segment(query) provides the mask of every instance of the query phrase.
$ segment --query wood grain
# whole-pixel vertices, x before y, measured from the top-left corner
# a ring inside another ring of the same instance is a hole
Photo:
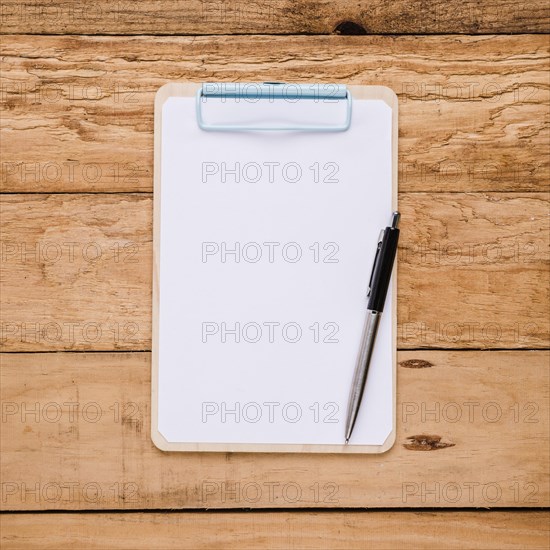
[[[544,35],[478,37],[464,36],[289,37],[114,37],[10,36],[3,40],[1,189],[5,192],[41,192],[152,191],[153,158],[153,97],[157,89],[168,81],[261,81],[270,80],[334,82],[385,85],[393,89],[400,98],[399,191],[540,191],[549,189],[550,163],[547,153],[550,129],[548,70],[550,44]]]
[[[87,510],[87,514],[0,514],[1,548],[392,548],[549,548],[548,511],[458,512],[328,511],[341,507],[373,508],[538,507],[549,505],[549,351],[549,275],[548,194],[550,178],[549,45],[547,35],[496,36],[501,33],[550,33],[550,7],[539,0],[418,1],[165,0],[70,2],[63,0],[3,0],[0,90],[1,141],[0,192],[32,194],[0,196],[2,219],[0,241],[0,351],[21,352],[0,354],[2,429],[0,433],[1,510]],[[153,99],[160,85],[173,81],[288,80],[388,85],[400,99],[399,176],[404,233],[399,253],[399,348],[446,348],[450,351],[403,351],[399,352],[398,440],[384,456],[340,456],[160,453],[150,442],[150,356],[151,334],[151,195],[153,168]],[[244,508],[323,508],[327,511],[232,512]],[[461,348],[520,348],[524,351],[465,351]],[[379,36],[417,33],[490,36]],[[174,510],[224,508],[220,513]],[[377,36],[300,36],[296,35],[360,34]],[[39,353],[90,350],[108,353]],[[173,512],[132,513],[147,508]],[[124,513],[96,513],[109,508]]]
[[[23,354],[1,355],[2,429],[1,438],[2,510],[206,508],[467,507],[540,507],[549,505],[549,352],[477,352],[409,351],[398,353],[398,378],[397,439],[393,448],[383,455],[345,455],[210,453],[164,453],[155,448],[150,439],[150,353]]]
[[[354,34],[501,33],[519,33],[548,32],[550,27],[548,8],[545,3],[532,0],[517,2],[510,0],[485,0],[473,3],[466,3],[455,0],[435,0],[431,2],[377,0],[352,2],[348,0],[327,1],[256,0],[252,2],[211,0],[171,0],[160,2],[153,0],[118,2],[99,0],[91,4],[73,4],[59,0],[22,3],[15,0],[4,0],[2,7],[3,33],[92,34],[317,34],[337,33]]]
[[[0,350],[7,351],[151,350],[152,230],[152,198],[144,194],[33,195],[4,195],[0,205],[2,221],[0,235],[2,310],[0,314]],[[402,228],[398,266],[398,348],[471,348],[475,349],[508,348],[547,348],[549,343],[550,323],[547,315],[549,300],[549,271],[548,198],[543,193],[447,194],[401,194]]]
[[[80,549],[147,550],[154,548],[188,550],[214,549],[237,550],[286,550],[293,547],[302,550],[324,548],[352,550],[438,549],[499,550],[546,550],[550,541],[549,525],[550,511],[514,512],[423,512],[262,512],[207,514],[196,512],[164,513],[16,514],[0,515],[1,536],[0,540],[5,550],[53,549],[76,548]]]

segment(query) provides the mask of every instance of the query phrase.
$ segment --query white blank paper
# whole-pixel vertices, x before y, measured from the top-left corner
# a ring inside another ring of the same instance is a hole
[[[194,97],[170,97],[163,105],[162,117],[158,411],[158,429],[169,443],[343,444],[349,391],[367,306],[366,294],[379,231],[387,225],[392,209],[392,110],[382,100],[354,100],[352,126],[347,132],[204,132],[196,124]],[[389,293],[381,323],[363,400],[351,443],[355,445],[383,445],[393,429],[392,297]],[[219,122],[289,120],[313,123],[342,121],[345,102],[329,103],[303,100],[292,104],[286,101],[250,103],[209,99],[204,106],[205,118]]]

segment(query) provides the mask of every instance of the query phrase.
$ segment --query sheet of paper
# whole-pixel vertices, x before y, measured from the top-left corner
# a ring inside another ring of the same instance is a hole
[[[196,124],[194,98],[172,97],[164,103],[162,115],[160,284],[158,417],[160,433],[170,442],[215,443],[343,444],[348,397],[367,306],[366,293],[379,231],[388,224],[392,208],[391,109],[381,100],[354,100],[351,130],[339,133],[283,132],[202,132]],[[378,335],[362,405],[352,440],[353,444],[382,445],[392,431],[392,299],[389,293]],[[318,124],[342,121],[345,105],[304,100],[251,103],[208,99],[204,117],[218,121],[296,120]]]

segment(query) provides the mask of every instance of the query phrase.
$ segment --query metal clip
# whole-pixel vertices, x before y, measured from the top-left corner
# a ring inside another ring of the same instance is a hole
[[[196,116],[198,125],[204,131],[296,131],[319,132],[340,132],[348,130],[351,124],[352,104],[352,95],[345,85],[337,84],[296,84],[277,82],[266,82],[262,83],[203,83],[202,87],[196,93]],[[255,100],[266,99],[285,99],[291,101],[302,99],[307,100],[347,100],[347,107],[345,120],[341,124],[329,125],[309,125],[277,126],[262,126],[231,124],[213,124],[205,122],[202,113],[202,104],[208,97],[213,98],[251,99]]]

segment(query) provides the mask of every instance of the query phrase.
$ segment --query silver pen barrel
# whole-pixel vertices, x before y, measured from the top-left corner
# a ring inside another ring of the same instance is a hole
[[[362,398],[374,345],[376,334],[378,329],[381,312],[368,310],[363,331],[355,370],[348,403],[348,407],[345,434],[346,444],[349,440],[356,421]]]

